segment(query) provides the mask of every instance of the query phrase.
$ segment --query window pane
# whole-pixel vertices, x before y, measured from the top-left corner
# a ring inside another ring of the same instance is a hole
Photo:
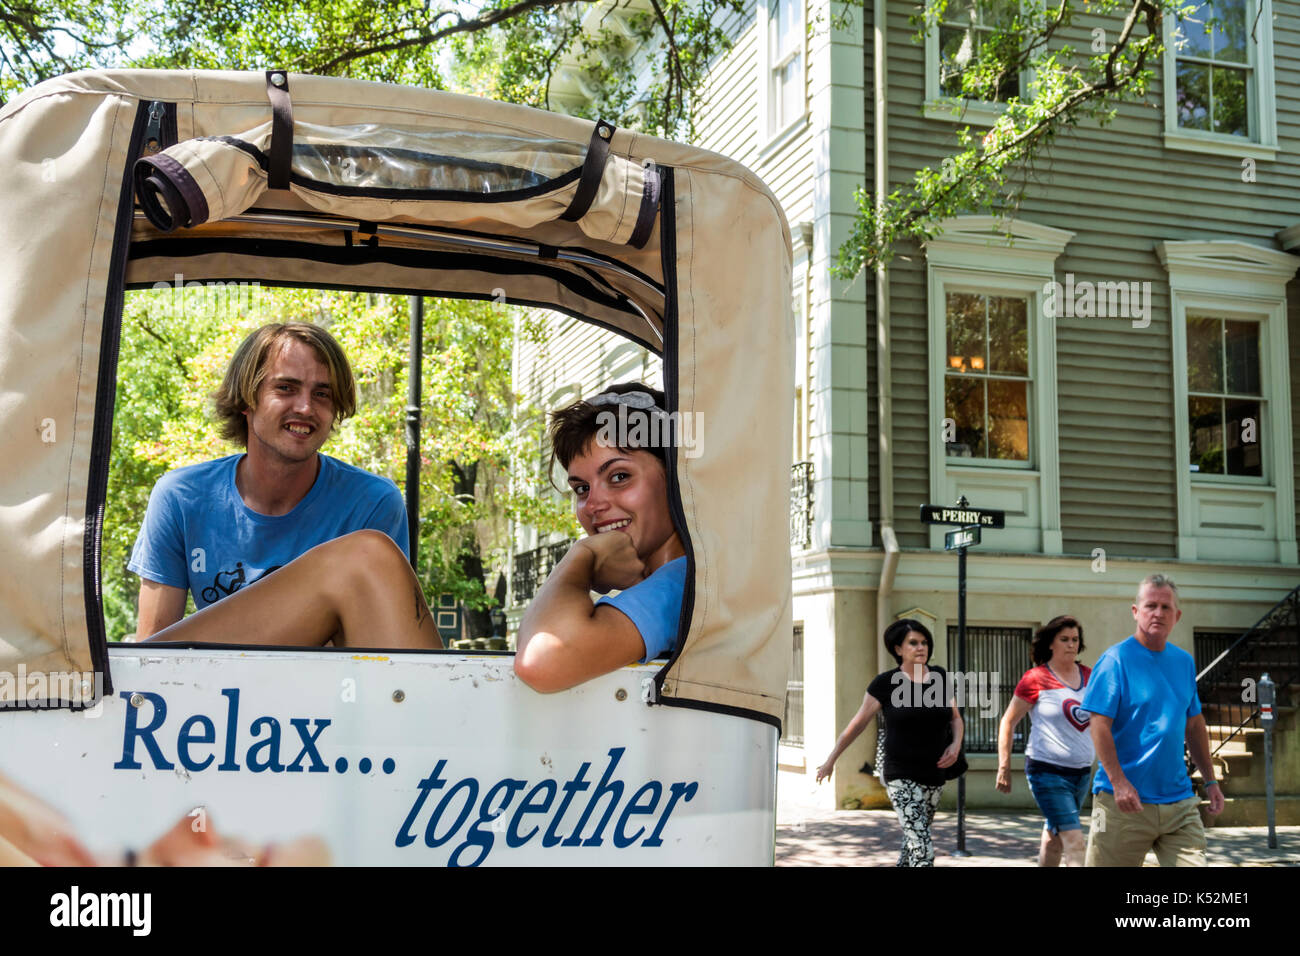
[[[1209,31],[1209,22],[1213,14],[1209,4],[1205,3],[1178,24],[1178,30],[1183,41],[1177,48],[1177,55],[1210,58],[1212,49]]]
[[[1235,475],[1262,476],[1261,440],[1262,434],[1260,412],[1261,402],[1254,400],[1227,399],[1225,403],[1227,448],[1226,453],[1226,474]]]
[[[1223,391],[1222,321],[1216,318],[1188,316],[1187,320],[1188,386],[1190,391],[1211,392]]]
[[[1214,67],[1212,71],[1213,85],[1213,127],[1216,132],[1246,137],[1248,133],[1248,123],[1246,71],[1240,69]]]
[[[944,26],[940,30],[940,85],[942,94],[948,96],[959,96],[961,92],[961,73],[973,56],[972,32]]]
[[[985,25],[996,28],[1001,28],[1009,25],[1019,11],[1020,0],[986,0],[980,4],[981,16],[981,22]]]
[[[1006,101],[1013,97],[1020,96],[1019,77],[1017,74],[1012,74],[1005,77],[1000,81],[997,95],[998,101]]]
[[[773,58],[773,62],[777,62],[802,41],[799,32],[802,16],[802,0],[772,0],[769,9],[769,29],[772,44],[770,48]]]
[[[1028,382],[989,380],[988,385],[988,407],[989,421],[988,456],[995,459],[1028,461],[1028,433],[1027,394]]]
[[[989,370],[993,372],[1028,375],[1028,347],[1027,300],[1007,297],[989,297]]]
[[[783,128],[804,113],[804,92],[801,80],[801,56],[795,56],[780,72],[779,78],[780,96],[779,94],[780,112],[775,127]]]
[[[1190,438],[1189,461],[1192,472],[1224,474],[1224,461],[1222,411],[1222,399],[1191,396],[1189,400],[1189,414]]]
[[[947,443],[946,452],[949,457],[986,457],[984,434],[985,421],[984,406],[984,380],[972,377],[950,375],[945,377],[945,415],[956,423],[954,441]]]
[[[973,24],[977,22],[977,16],[973,0],[949,0],[942,21],[957,24]]]
[[[1259,348],[1259,324],[1251,322],[1225,321],[1224,346],[1226,354],[1227,392],[1240,395],[1261,395]]]
[[[1178,125],[1183,128],[1209,130],[1209,66],[1179,60],[1177,64],[1177,99]]]
[[[947,366],[950,371],[984,371],[987,354],[985,339],[985,296],[960,293],[948,293],[946,298],[947,308]]]
[[[1215,60],[1247,63],[1247,32],[1245,0],[1216,0],[1212,8],[1213,22],[1211,27]]]

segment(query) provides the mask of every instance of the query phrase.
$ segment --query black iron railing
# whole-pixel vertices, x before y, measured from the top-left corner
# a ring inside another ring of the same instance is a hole
[[[803,648],[804,626],[801,621],[793,625],[792,664],[787,687],[781,742],[783,744],[802,747],[804,743],[804,677]]]
[[[813,505],[813,466],[811,461],[797,462],[791,468],[790,529],[791,546],[800,549],[807,549],[811,547],[812,511]]]
[[[996,754],[999,725],[1002,714],[1024,672],[1032,666],[1032,629],[1025,627],[1004,627],[966,626],[965,670],[958,685],[957,662],[958,625],[948,625],[948,671],[954,680],[954,692],[958,693],[965,728],[964,747],[967,753]],[[1028,739],[1029,724],[1022,720],[1013,732],[1012,753],[1023,753]]]
[[[515,555],[512,582],[513,603],[517,605],[530,601],[535,595],[539,586],[544,582],[551,569],[563,558],[576,539],[567,539],[563,541],[543,546]]]
[[[1300,679],[1300,586],[1284,597],[1255,624],[1210,661],[1197,676],[1198,693],[1209,724],[1230,729],[1212,748],[1212,756],[1218,754],[1228,742],[1250,727],[1258,727],[1259,708],[1254,683],[1266,672],[1275,683],[1278,706],[1293,705],[1292,696]]]

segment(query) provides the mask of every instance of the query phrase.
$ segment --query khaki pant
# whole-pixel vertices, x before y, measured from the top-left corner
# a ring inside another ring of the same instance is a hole
[[[1138,813],[1124,813],[1117,808],[1113,794],[1102,791],[1093,794],[1093,809],[1085,866],[1123,867],[1142,866],[1148,850],[1154,849],[1160,866],[1206,866],[1206,838],[1198,808],[1200,799],[1195,796],[1170,804],[1144,804]]]

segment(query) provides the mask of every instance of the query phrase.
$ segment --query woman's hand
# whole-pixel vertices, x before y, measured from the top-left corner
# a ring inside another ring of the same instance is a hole
[[[997,773],[995,786],[998,791],[1007,794],[1011,793],[1011,784],[1009,767],[999,767]]]
[[[946,768],[954,764],[957,760],[960,752],[961,746],[959,742],[955,741],[949,744],[937,762],[938,768]]]
[[[831,777],[834,765],[834,760],[829,760],[817,768],[816,775],[816,783],[820,784],[824,778],[827,779]]]
[[[630,536],[622,531],[608,531],[581,539],[575,547],[583,547],[593,555],[590,589],[602,594],[615,590],[627,589],[645,578],[645,565],[637,553]]]

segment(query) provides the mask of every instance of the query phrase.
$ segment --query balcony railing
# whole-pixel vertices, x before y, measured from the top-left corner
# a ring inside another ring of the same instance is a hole
[[[567,539],[563,541],[543,546],[515,555],[512,581],[513,603],[517,605],[526,603],[532,599],[552,568],[560,561],[577,539]]]
[[[812,512],[813,504],[813,465],[811,461],[796,462],[791,469],[790,526],[791,546],[798,549],[807,549],[811,547]]]

